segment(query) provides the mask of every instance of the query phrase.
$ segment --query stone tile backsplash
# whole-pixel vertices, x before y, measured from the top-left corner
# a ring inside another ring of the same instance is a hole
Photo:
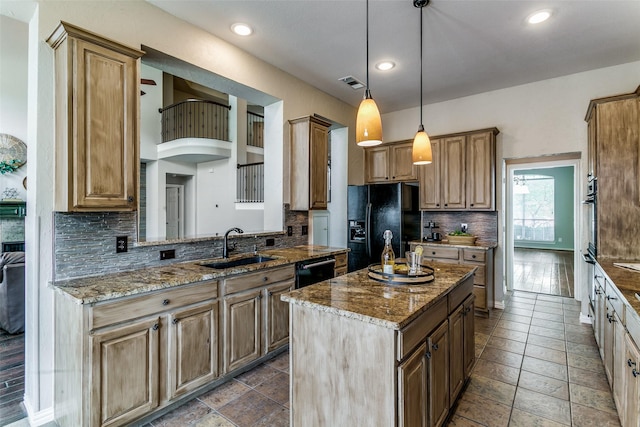
[[[106,274],[193,260],[222,256],[222,236],[208,239],[160,244],[135,245],[137,238],[136,231],[137,217],[135,212],[62,213],[54,211],[54,280],[58,280]],[[233,253],[244,253],[253,251],[253,246],[257,245],[259,250],[307,244],[309,236],[303,236],[299,233],[289,236],[280,232],[271,234],[264,233],[255,238],[252,234],[240,235],[230,234],[229,243],[236,243],[236,248]],[[308,223],[308,212],[293,212],[285,204],[285,231],[287,225],[292,225],[294,230],[300,230],[302,225]],[[116,253],[116,236],[128,236],[129,245],[127,253]],[[160,261],[159,250],[175,249],[176,255],[175,259]],[[266,247],[266,238],[273,238],[276,244],[272,247]]]
[[[476,236],[481,240],[496,242],[498,241],[498,212],[432,212],[422,211],[422,237],[426,237],[429,233],[429,228],[423,227],[430,221],[434,221],[438,227],[432,231],[442,233],[443,240],[447,234],[452,231],[460,229],[461,222],[468,224],[468,232]]]

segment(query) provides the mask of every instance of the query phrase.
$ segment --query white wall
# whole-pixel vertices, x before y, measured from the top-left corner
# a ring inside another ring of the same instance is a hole
[[[500,131],[497,140],[497,207],[501,207],[503,190],[502,177],[504,159],[541,156],[555,153],[582,152],[582,157],[577,174],[586,177],[587,127],[584,119],[587,107],[591,99],[632,92],[640,85],[640,61],[566,76],[424,106],[424,123],[426,131],[431,135],[436,135],[496,126]],[[418,106],[414,108],[387,114],[382,116],[385,138],[388,142],[413,138],[419,115]],[[499,247],[496,252],[496,301],[500,302],[503,297],[502,287],[503,281],[502,269],[504,260],[503,235],[499,232]],[[586,212],[580,209],[580,230],[576,251],[586,247]],[[575,266],[578,277],[586,277],[586,270],[583,262]],[[504,225],[504,214],[501,210],[499,214],[499,231]],[[583,199],[586,186],[582,186],[579,198]],[[586,313],[586,302],[583,300],[583,312]]]

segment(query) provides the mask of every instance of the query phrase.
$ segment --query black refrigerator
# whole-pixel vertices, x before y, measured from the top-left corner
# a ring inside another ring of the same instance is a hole
[[[373,263],[379,263],[384,244],[383,234],[386,229],[391,230],[393,234],[392,245],[396,258],[404,258],[405,251],[409,250],[409,240],[420,240],[419,188],[417,183],[376,184],[348,187],[348,245],[350,249],[348,271],[352,271],[364,268]]]

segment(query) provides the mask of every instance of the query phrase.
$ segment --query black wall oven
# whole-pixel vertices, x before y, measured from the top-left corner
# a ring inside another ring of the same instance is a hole
[[[335,257],[331,256],[327,257],[303,261],[296,263],[296,280],[295,285],[296,289],[311,285],[334,277]]]
[[[587,278],[589,285],[589,298],[592,309],[595,299],[594,266],[596,261],[597,253],[597,240],[598,236],[597,229],[597,178],[591,174],[588,174],[587,179],[587,197],[583,202],[588,208],[588,216],[589,240],[586,253],[583,253],[583,259],[588,265],[588,274]]]

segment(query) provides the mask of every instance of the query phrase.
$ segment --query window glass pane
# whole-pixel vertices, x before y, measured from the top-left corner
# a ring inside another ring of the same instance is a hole
[[[539,175],[515,175],[513,189],[514,236],[515,241],[548,242],[555,242],[554,227],[554,177]]]

